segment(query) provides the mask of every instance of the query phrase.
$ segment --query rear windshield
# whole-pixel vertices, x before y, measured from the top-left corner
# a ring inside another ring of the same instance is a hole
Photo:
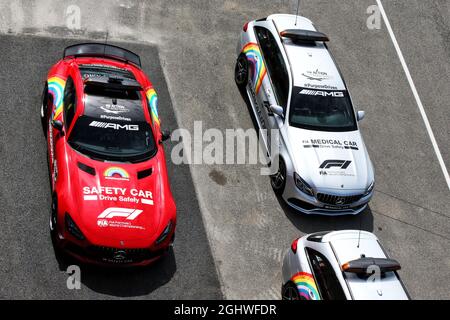
[[[347,91],[323,91],[310,89],[299,87],[294,87],[292,93],[291,105],[290,107],[289,122],[291,126],[312,130],[329,131],[352,131],[357,129],[356,121],[353,108]]]

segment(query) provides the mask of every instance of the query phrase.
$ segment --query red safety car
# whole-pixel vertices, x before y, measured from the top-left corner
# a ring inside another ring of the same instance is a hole
[[[56,63],[49,71],[43,95],[41,112],[42,122],[48,145],[48,155],[52,197],[50,224],[51,233],[57,248],[86,263],[121,265],[147,265],[162,256],[173,243],[176,223],[176,206],[171,193],[162,142],[170,137],[169,133],[161,131],[157,108],[157,96],[152,84],[142,70],[139,56],[132,52],[116,46],[94,43],[88,43],[66,47],[63,59]]]

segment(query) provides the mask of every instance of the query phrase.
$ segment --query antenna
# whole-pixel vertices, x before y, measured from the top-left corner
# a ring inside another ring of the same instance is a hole
[[[295,26],[297,26],[298,13],[299,13],[300,0],[298,0],[296,14],[295,22]]]
[[[361,234],[362,222],[362,215],[360,215],[359,224],[359,228],[358,241],[357,248],[361,247],[360,246],[360,238]]]

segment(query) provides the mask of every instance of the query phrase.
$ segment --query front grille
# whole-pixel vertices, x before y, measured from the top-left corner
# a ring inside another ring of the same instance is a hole
[[[163,254],[164,252],[163,250],[153,251],[146,249],[139,248],[135,249],[128,249],[116,248],[100,246],[91,246],[87,248],[88,255],[98,260],[111,263],[134,263],[139,262],[157,257]]]
[[[317,195],[317,199],[321,202],[327,204],[339,206],[347,205],[351,204],[360,200],[363,196],[362,194],[358,195],[346,196],[341,196],[318,193]]]

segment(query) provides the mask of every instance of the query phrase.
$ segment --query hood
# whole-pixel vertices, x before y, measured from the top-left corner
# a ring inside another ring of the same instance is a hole
[[[329,132],[308,130],[292,127],[288,127],[288,134],[291,150],[291,155],[293,159],[296,172],[313,187],[317,189],[331,189],[344,190],[365,191],[373,180],[373,168],[365,146],[359,131],[343,132]]]
[[[151,160],[138,164],[118,163],[95,161],[72,151],[70,156],[69,181],[73,202],[76,206],[70,213],[82,231],[89,240],[94,242],[98,239],[108,240],[136,240],[147,239],[152,241],[156,238],[161,218],[161,185],[160,170],[156,156]]]

